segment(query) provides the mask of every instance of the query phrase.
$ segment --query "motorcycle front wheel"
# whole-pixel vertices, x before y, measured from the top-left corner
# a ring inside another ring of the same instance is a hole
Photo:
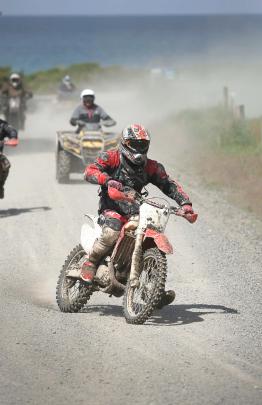
[[[56,293],[56,298],[58,306],[62,312],[79,312],[85,305],[90,298],[92,294],[92,290],[82,281],[78,279],[68,278],[67,275],[69,271],[73,269],[77,270],[81,264],[86,253],[81,245],[79,244],[72,250],[65,261],[60,273],[57,284]]]
[[[131,287],[130,280],[127,284],[123,301],[124,315],[127,323],[136,324],[143,324],[152,314],[160,302],[165,289],[165,284],[167,273],[167,262],[165,254],[161,252],[158,248],[150,248],[144,252],[142,265],[142,269],[139,280],[139,287]]]

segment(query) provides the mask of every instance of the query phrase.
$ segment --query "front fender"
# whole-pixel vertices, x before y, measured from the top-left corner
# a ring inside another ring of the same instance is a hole
[[[147,229],[144,236],[144,241],[148,238],[152,238],[154,241],[159,250],[167,254],[172,254],[173,252],[173,248],[167,237],[162,233],[160,233],[152,229]]]

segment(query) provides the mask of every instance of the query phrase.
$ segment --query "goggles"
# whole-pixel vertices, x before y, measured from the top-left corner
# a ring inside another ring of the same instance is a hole
[[[94,100],[94,96],[90,96],[92,95],[88,96],[84,96],[83,99],[84,102],[88,102],[92,103]]]
[[[145,154],[148,152],[149,146],[149,141],[145,140],[127,140],[125,143],[127,147],[133,151],[134,152],[138,153]]]

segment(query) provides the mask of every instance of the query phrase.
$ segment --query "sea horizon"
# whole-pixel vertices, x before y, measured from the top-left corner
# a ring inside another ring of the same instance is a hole
[[[157,13],[147,14],[93,14],[6,14],[2,13],[0,17],[17,17],[21,18],[26,17],[55,17],[53,18],[60,17],[103,17],[107,18],[114,17],[135,17],[135,18],[139,17],[143,18],[148,17],[200,17],[204,16],[213,17],[218,17],[223,16],[221,17],[230,16],[228,17],[237,16],[262,16],[262,13],[248,13],[243,13],[177,13],[161,14]]]
[[[95,62],[103,66],[117,65],[133,67],[146,67],[163,66],[172,67],[183,66],[200,62],[205,64],[224,61],[229,64],[253,61],[262,61],[262,14],[206,14],[120,15],[65,15],[2,15],[0,19],[0,66],[10,66],[14,70],[19,70],[28,73],[52,68],[56,66],[66,66],[79,63]]]

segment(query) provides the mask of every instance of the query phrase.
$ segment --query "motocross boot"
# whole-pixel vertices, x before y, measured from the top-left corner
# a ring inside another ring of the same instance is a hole
[[[88,284],[92,284],[96,271],[96,265],[92,262],[88,260],[83,263],[80,274],[80,278]]]
[[[88,260],[83,263],[81,270],[80,278],[89,284],[92,284],[94,277],[96,273],[98,262],[108,253],[109,253],[112,248],[119,237],[120,231],[114,230],[107,226],[105,226],[100,237],[95,241],[92,249],[89,255]]]
[[[171,290],[167,290],[169,291],[165,291],[162,296],[160,301],[157,306],[156,309],[161,309],[165,306],[170,304],[174,301],[176,296],[175,291]]]

